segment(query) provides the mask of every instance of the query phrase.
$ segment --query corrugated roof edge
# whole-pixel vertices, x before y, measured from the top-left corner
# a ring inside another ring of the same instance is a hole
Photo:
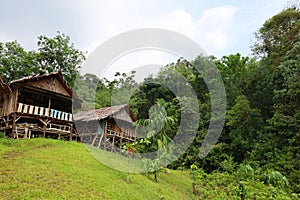
[[[87,121],[98,120],[113,116],[114,115],[121,111],[121,110],[126,109],[126,110],[130,116],[130,119],[131,117],[132,121],[136,121],[136,119],[134,115],[130,109],[128,104],[122,104],[120,105],[112,106],[95,109],[78,111],[74,116],[75,121]]]

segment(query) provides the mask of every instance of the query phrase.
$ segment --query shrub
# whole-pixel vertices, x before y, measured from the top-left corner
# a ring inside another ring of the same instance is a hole
[[[289,182],[288,182],[287,178],[278,171],[270,171],[272,172],[265,173],[264,176],[264,184],[271,184],[276,187],[280,187],[280,188],[282,187],[289,186]]]
[[[0,132],[0,138],[5,138],[5,134],[2,132]]]

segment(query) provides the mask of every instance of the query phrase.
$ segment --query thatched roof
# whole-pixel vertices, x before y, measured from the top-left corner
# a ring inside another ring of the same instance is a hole
[[[74,120],[77,121],[87,121],[85,122],[91,121],[100,120],[111,117],[112,118],[132,123],[137,120],[127,104],[123,104],[121,105],[114,106],[84,111],[80,111],[74,115]]]
[[[67,82],[64,78],[62,73],[59,71],[55,71],[50,73],[39,74],[28,76],[8,82],[9,83],[4,83],[2,79],[0,77],[0,94],[3,93],[11,93],[16,88],[23,87],[23,86],[27,87],[31,89],[37,89],[44,92],[49,93],[47,92],[52,92],[56,93],[65,97],[71,98],[75,101],[73,101],[73,106],[75,109],[80,108],[82,107],[82,103],[75,91],[73,91],[69,84]],[[48,80],[54,80],[55,80],[54,84],[52,81],[51,82],[50,84]]]
[[[28,76],[15,80],[11,81],[7,83],[8,86],[13,87],[14,85],[23,84],[29,81],[38,81],[42,79],[44,79],[50,77],[56,77],[60,83],[61,83],[64,88],[69,94],[71,97],[72,95],[75,96],[77,99],[77,95],[75,94],[70,86],[64,78],[61,72],[59,71],[54,71],[54,72],[42,74],[38,74],[30,76]]]

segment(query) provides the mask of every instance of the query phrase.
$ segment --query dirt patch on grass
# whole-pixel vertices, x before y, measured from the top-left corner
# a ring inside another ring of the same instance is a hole
[[[31,149],[35,149],[46,148],[51,148],[55,145],[49,144],[43,144],[39,145]]]
[[[8,152],[2,155],[3,159],[13,159],[18,157],[22,155],[22,153],[17,151],[11,151],[9,152]]]
[[[5,159],[12,159],[22,156],[28,152],[28,151],[36,149],[49,149],[55,147],[55,145],[46,143],[44,144],[38,144],[33,146],[29,146],[31,145],[25,147],[24,145],[23,147],[23,145],[18,148],[18,150],[9,151],[4,153],[3,155],[2,153],[2,158]],[[1,153],[0,155],[1,157]]]

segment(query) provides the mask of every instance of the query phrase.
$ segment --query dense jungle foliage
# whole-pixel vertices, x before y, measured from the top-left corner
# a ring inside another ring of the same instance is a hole
[[[11,80],[35,73],[61,70],[71,85],[76,81],[75,90],[82,99],[84,109],[96,108],[124,103],[128,103],[138,119],[138,124],[154,124],[162,120],[164,124],[156,135],[147,132],[147,142],[142,138],[129,147],[139,152],[155,151],[167,145],[177,134],[180,125],[185,120],[181,118],[183,112],[193,113],[199,111],[200,116],[197,134],[189,148],[174,162],[167,167],[173,169],[194,169],[195,192],[203,195],[202,186],[195,182],[210,174],[220,174],[217,178],[227,181],[232,193],[238,193],[242,199],[245,188],[261,188],[271,185],[278,189],[269,192],[280,196],[280,190],[290,193],[300,193],[300,65],[300,9],[295,7],[285,9],[265,22],[259,30],[255,33],[256,41],[251,48],[254,57],[243,56],[238,53],[217,58],[213,56],[207,57],[200,55],[193,60],[180,59],[163,67],[157,76],[150,76],[140,83],[134,82],[135,71],[128,74],[116,73],[114,80],[100,79],[92,74],[79,75],[80,64],[85,60],[84,54],[72,45],[69,37],[59,33],[55,38],[39,37],[38,50],[26,52],[17,42],[0,43],[0,75],[6,82]],[[203,76],[206,73],[215,73],[209,70],[214,66],[218,68],[226,90],[226,107],[227,111],[224,125],[220,138],[208,155],[203,158],[199,158],[199,150],[209,127],[211,119],[211,93]],[[181,96],[176,95],[165,85],[172,85],[179,90],[184,90],[186,86],[184,82],[179,81],[178,74],[182,75],[192,88],[197,98],[199,107],[187,107],[191,95]],[[241,177],[234,185],[230,185],[236,175]],[[199,70],[199,66],[208,70],[203,73]],[[188,102],[183,107],[181,101]],[[278,198],[270,195],[270,199]],[[151,115],[152,110],[155,115]]]

